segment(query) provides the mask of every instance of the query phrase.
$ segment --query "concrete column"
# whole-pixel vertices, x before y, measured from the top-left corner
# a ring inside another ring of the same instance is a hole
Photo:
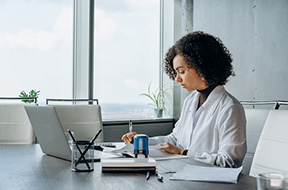
[[[182,0],[181,5],[181,32],[182,36],[181,37],[193,31],[193,0]],[[181,87],[178,83],[174,83],[174,112],[173,116],[176,121],[179,117],[182,109],[183,103],[185,99],[189,94],[186,90]]]
[[[188,33],[193,31],[193,0],[182,0],[182,29],[182,34],[184,35]]]

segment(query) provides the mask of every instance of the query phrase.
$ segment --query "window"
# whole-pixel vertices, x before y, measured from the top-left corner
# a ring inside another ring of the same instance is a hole
[[[0,78],[0,85],[1,87],[0,96],[9,97],[18,97],[22,90],[29,91],[32,89],[40,90],[40,95],[38,101],[39,104],[45,104],[46,98],[72,98],[72,58],[73,8],[73,1],[63,0],[52,1],[38,0],[21,0],[5,1],[0,1],[0,57],[1,61]]]
[[[95,2],[94,57],[95,62],[94,69],[94,97],[99,99],[103,113],[103,119],[140,118],[150,118],[154,116],[153,111],[146,106],[150,102],[148,98],[139,95],[146,92],[150,83],[152,83],[152,89],[158,88],[159,82],[159,58],[160,36],[160,0],[147,0],[143,1],[135,0],[115,0],[111,1],[103,0],[98,0]]]
[[[98,98],[103,111],[103,119],[142,118],[148,118],[155,117],[153,111],[147,107],[149,99],[139,95],[146,92],[150,83],[152,83],[152,89],[156,89],[159,85],[160,19],[160,0],[96,0],[95,5],[94,54],[94,98]],[[77,1],[65,0],[52,1],[38,0],[21,0],[7,1],[0,1],[0,50],[1,68],[0,73],[1,97],[18,97],[22,90],[28,91],[32,89],[41,90],[38,102],[42,106],[47,98],[86,98],[87,85],[81,85],[87,75],[84,67],[78,67],[81,73],[78,97],[73,95],[73,83],[73,5]],[[85,35],[85,30],[80,31]]]

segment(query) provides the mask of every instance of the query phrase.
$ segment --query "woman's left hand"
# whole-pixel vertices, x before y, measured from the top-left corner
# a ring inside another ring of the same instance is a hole
[[[164,146],[168,146],[165,148],[160,149],[163,150],[165,152],[172,154],[180,154],[180,155],[182,154],[184,150],[178,147],[167,142],[163,143],[161,143],[158,145]]]

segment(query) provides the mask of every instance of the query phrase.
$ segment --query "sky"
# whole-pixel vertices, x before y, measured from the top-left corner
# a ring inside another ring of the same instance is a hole
[[[46,98],[72,98],[72,84],[73,18],[73,1],[69,0],[0,0],[0,58],[1,62],[0,77],[0,96],[17,97],[22,90],[29,91],[33,89],[40,90],[40,101],[45,101]],[[97,0],[95,14],[95,56],[95,74],[94,97],[105,103],[143,103],[148,101],[138,96],[145,91],[151,81],[154,87],[158,86],[159,58],[159,2],[154,0]]]

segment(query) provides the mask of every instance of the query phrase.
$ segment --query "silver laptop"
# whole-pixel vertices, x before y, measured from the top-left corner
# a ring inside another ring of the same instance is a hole
[[[53,106],[25,106],[25,109],[29,118],[35,134],[42,150],[42,152],[48,155],[67,160],[71,161],[71,150],[69,146],[68,142],[62,127],[55,110]]]

